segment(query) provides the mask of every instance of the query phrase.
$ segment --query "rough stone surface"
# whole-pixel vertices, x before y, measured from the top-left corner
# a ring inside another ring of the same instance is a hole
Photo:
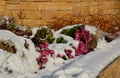
[[[120,78],[120,57],[118,58],[112,63],[103,70],[98,77],[99,78]]]
[[[41,25],[47,25],[49,21],[57,20],[56,19],[56,17],[63,16],[70,14],[84,16],[87,18],[92,17],[90,16],[95,15],[99,13],[104,14],[112,14],[118,16],[120,15],[120,0],[0,0],[0,17],[4,15],[10,16],[8,17],[14,16],[16,17],[18,21],[23,20],[24,24],[29,26],[30,27]],[[17,16],[21,13],[19,12],[23,12],[22,15],[26,17],[21,19]],[[34,21],[31,25],[31,20]],[[27,23],[26,21],[27,19]]]

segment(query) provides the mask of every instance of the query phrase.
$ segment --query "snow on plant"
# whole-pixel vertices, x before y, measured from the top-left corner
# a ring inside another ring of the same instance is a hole
[[[48,48],[49,45],[48,42],[44,41],[46,42],[44,42],[39,45],[40,48],[39,53],[40,51],[40,56],[36,59],[39,65],[40,70],[41,69],[45,68],[45,64],[49,61],[48,60],[47,56],[51,56],[51,58],[54,54],[54,51]]]
[[[24,25],[21,26],[17,25],[16,18],[14,17],[10,17],[10,18],[6,16],[3,16],[0,20],[0,29],[8,30],[11,31],[17,35],[21,36],[25,36],[24,35],[28,37],[31,35],[32,35],[32,33],[30,29],[31,28],[26,27],[28,26],[22,26]]]
[[[42,69],[46,66],[45,65],[48,61],[48,56],[53,57],[54,54],[57,58],[63,58],[61,59],[66,60],[74,58],[75,56],[79,56],[79,55],[88,53],[90,51],[88,47],[92,39],[93,35],[94,34],[90,34],[90,32],[85,29],[85,25],[78,25],[80,26],[75,26],[71,28],[67,29],[63,29],[59,34],[61,34],[69,36],[73,38],[74,40],[79,42],[78,46],[77,47],[71,44],[72,45],[68,45],[72,48],[67,49],[69,48],[65,48],[64,50],[64,54],[62,55],[59,53],[54,53],[54,50],[48,48],[49,44],[50,44],[48,40],[47,42],[47,39],[41,40],[39,43],[39,47],[38,44],[36,48],[39,48],[40,55],[37,59],[37,61],[41,70]],[[47,31],[50,31],[50,29],[45,28],[41,28],[39,31],[39,33],[36,34],[39,35],[40,38],[44,36],[45,39],[47,35]],[[69,44],[67,43],[68,41],[63,38],[65,37],[58,37],[54,39],[56,40],[56,44]],[[72,53],[74,49],[75,53],[73,55]],[[44,32],[40,32],[43,31],[44,30]],[[53,35],[52,37],[54,38]]]
[[[39,27],[35,35],[32,39],[33,43],[37,46],[39,46],[40,42],[44,40],[47,41],[48,41],[49,44],[52,44],[54,41],[53,31],[47,27]]]
[[[67,39],[66,41],[63,37],[60,37],[56,39],[56,43],[67,43]]]
[[[66,50],[64,50],[69,59],[75,58],[74,57],[72,54],[71,56],[72,50],[67,49],[69,50],[64,49]]]
[[[93,35],[92,34],[91,35],[89,31],[85,30],[85,25],[81,25],[81,26],[74,27],[70,29],[66,29],[61,32],[63,34],[73,37],[75,41],[76,40],[79,41],[79,44],[77,48],[74,46],[71,47],[75,50],[75,56],[79,56],[79,55],[88,53],[89,51],[88,47],[90,42],[92,39]],[[70,33],[71,32],[73,33]],[[68,55],[67,54],[67,56],[68,56]]]
[[[81,32],[77,30],[76,31],[75,36],[75,40],[79,40],[79,43],[78,48],[76,48],[73,46],[74,50],[75,48],[76,53],[75,55],[78,56],[81,54],[86,54],[89,50],[88,51],[88,46],[90,42],[92,39],[92,34],[88,33],[90,32],[85,30],[85,26],[83,24],[81,27],[82,32],[81,30]]]

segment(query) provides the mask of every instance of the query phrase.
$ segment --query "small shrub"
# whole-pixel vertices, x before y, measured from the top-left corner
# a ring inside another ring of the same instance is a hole
[[[12,70],[8,70],[8,74],[12,74],[14,72]]]
[[[120,18],[116,17],[118,16],[112,15],[103,15],[100,14],[92,16],[90,20],[88,20],[88,24],[90,25],[99,27],[100,29],[109,33],[115,34],[115,33],[120,31]]]
[[[67,39],[66,41],[63,37],[60,37],[56,39],[56,43],[67,43]]]
[[[61,34],[63,34],[69,36],[73,38],[75,38],[75,31],[77,30],[81,31],[81,28],[78,24],[78,26],[68,29],[66,29],[62,30]]]
[[[35,45],[39,46],[40,42],[42,41],[46,41],[51,44],[54,42],[55,38],[54,38],[52,30],[48,28],[43,27],[38,29],[36,34],[35,35],[32,39],[32,40],[35,44]]]
[[[51,56],[52,58],[54,54],[54,50],[49,49],[48,46],[49,44],[46,42],[40,43],[40,47],[39,45],[40,51],[39,49],[40,54],[38,58],[36,59],[40,69],[46,68],[45,67],[45,65],[48,61],[48,57],[46,56]]]
[[[66,15],[60,17],[57,17],[56,20],[53,21],[48,24],[49,27],[55,29],[53,30],[57,30],[61,28],[69,25],[79,24],[82,23],[80,24],[85,24],[85,18],[82,16],[70,14]]]
[[[10,17],[9,20],[7,16],[4,16],[0,23],[0,29],[8,30],[16,34],[16,35],[23,36],[25,35],[29,37],[30,35],[31,37],[32,33],[30,29],[31,28],[29,28],[25,26],[19,26],[17,25],[15,17]],[[24,29],[24,30],[23,31],[23,29]]]
[[[9,40],[0,40],[0,49],[2,49],[8,52],[16,54],[17,50],[14,44],[14,43]]]

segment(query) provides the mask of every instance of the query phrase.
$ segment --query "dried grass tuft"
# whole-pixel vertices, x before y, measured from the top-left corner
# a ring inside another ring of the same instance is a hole
[[[99,27],[100,29],[109,33],[115,34],[115,33],[120,31],[120,18],[116,17],[118,16],[112,15],[99,15],[101,14],[97,15],[91,16],[93,17],[89,20],[88,24],[90,25]]]
[[[70,14],[67,15],[59,17],[55,18],[57,19],[49,23],[49,27],[55,29],[53,30],[57,30],[63,27],[70,25],[78,24],[83,23],[81,24],[85,23],[84,17],[76,15]]]
[[[16,48],[14,44],[14,43],[9,40],[0,40],[0,49],[2,49],[10,53],[12,53],[16,54],[17,49]]]
[[[70,15],[60,16],[62,17],[57,17],[56,20],[53,21],[49,23],[49,27],[54,29],[57,30],[61,28],[69,25],[80,24],[87,24],[93,26],[95,26],[99,28],[104,31],[109,32],[107,33],[112,33],[113,34],[119,31],[120,31],[120,18],[114,15],[108,14],[110,15],[96,14],[98,15],[89,16],[89,19],[85,19],[88,17],[86,15],[86,17],[78,15],[68,14]]]

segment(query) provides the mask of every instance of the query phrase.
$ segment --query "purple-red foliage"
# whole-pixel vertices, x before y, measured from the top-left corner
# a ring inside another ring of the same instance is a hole
[[[91,35],[89,31],[85,30],[85,26],[83,25],[80,26],[81,30],[76,29],[74,32],[75,38],[73,39],[79,41],[78,47],[72,46],[71,49],[72,47],[75,51],[75,56],[74,56],[72,55],[72,51],[73,50],[67,49],[64,50],[65,54],[66,55],[57,54],[56,57],[61,58],[65,60],[75,58],[73,57],[78,56],[82,54],[85,54],[89,52],[89,48],[88,47],[92,39],[93,35],[92,34]],[[48,61],[47,55],[48,56],[53,57],[54,53],[55,55],[54,50],[52,50],[48,48],[49,44],[46,40],[45,42],[40,43],[39,48],[41,49],[37,50],[40,52],[40,56],[36,59],[39,65],[39,68],[42,69],[46,66],[45,65]]]
[[[46,66],[45,65],[48,61],[48,60],[47,56],[51,56],[51,58],[54,54],[54,50],[49,49],[48,46],[49,45],[48,42],[44,42],[46,43],[41,43],[39,47],[42,48],[38,51],[40,52],[40,56],[36,59],[39,65],[39,68],[42,69]]]
[[[81,27],[82,31],[81,32],[78,30],[76,30],[75,35],[75,40],[78,40],[79,42],[79,44],[77,48],[73,46],[72,47],[75,51],[75,56],[79,56],[79,55],[88,53],[89,51],[88,47],[91,40],[92,40],[92,36],[94,36],[88,32],[90,31],[85,30],[85,26],[83,24]]]

